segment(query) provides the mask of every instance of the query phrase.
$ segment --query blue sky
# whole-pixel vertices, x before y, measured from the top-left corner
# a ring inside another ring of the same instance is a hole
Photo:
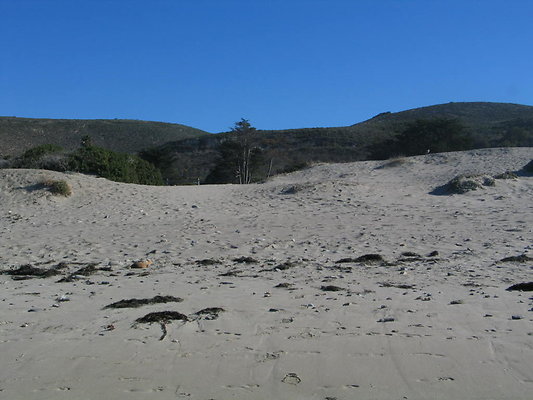
[[[127,118],[182,123],[212,132],[226,131],[241,118],[248,118],[258,129],[273,129],[351,125],[385,111],[396,111],[453,101],[488,101],[533,104],[533,0],[461,0],[172,0],[0,0],[0,116],[63,118]]]

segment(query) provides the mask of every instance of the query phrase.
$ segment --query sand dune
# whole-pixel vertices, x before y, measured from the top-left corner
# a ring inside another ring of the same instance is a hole
[[[530,292],[506,291],[513,284],[533,281],[533,176],[521,175],[516,179],[497,179],[495,185],[461,195],[434,191],[459,174],[495,174],[519,170],[533,158],[533,148],[510,148],[428,155],[403,159],[391,165],[386,161],[323,165],[275,178],[265,184],[175,187],[150,187],[116,183],[94,177],[37,170],[0,170],[0,270],[11,273],[26,265],[18,275],[0,274],[2,309],[0,316],[0,397],[12,399],[179,399],[531,399],[533,388],[533,303]],[[54,196],[38,184],[45,178],[67,180],[74,191],[70,197]],[[137,299],[137,307],[104,308],[119,301]],[[153,260],[146,268],[130,268],[136,260]],[[153,323],[135,322],[142,317],[157,312]],[[171,296],[182,299],[165,302],[154,296]],[[379,254],[365,262],[358,256]],[[521,254],[515,261],[500,261]]]

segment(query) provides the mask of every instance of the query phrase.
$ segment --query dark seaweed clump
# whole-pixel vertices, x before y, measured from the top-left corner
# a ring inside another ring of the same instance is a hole
[[[340,291],[345,290],[344,288],[333,285],[324,285],[326,286],[321,286],[320,290],[321,289],[323,291]]]
[[[159,312],[153,312],[146,315],[136,320],[137,323],[165,323],[169,322],[173,320],[178,320],[187,321],[189,320],[187,316],[181,313],[174,311],[163,311]]]
[[[344,258],[337,261],[336,263],[373,263],[382,262],[384,261],[383,257],[379,254],[367,254],[356,258]]]
[[[211,307],[200,310],[194,314],[197,316],[205,319],[212,320],[217,319],[220,313],[226,311],[222,308],[218,307]]]
[[[146,305],[173,302],[182,302],[183,300],[182,298],[170,296],[156,296],[149,299],[125,299],[108,305],[104,307],[105,309],[114,308],[137,308]]]
[[[86,266],[79,269],[73,273],[59,280],[58,282],[72,282],[78,279],[78,277],[82,276],[86,277],[92,275],[97,272],[100,271],[108,271],[112,270],[108,267],[98,268],[97,267],[98,264],[90,264]]]
[[[5,271],[4,273],[13,277],[13,279],[30,279],[33,277],[41,278],[45,278],[61,274],[60,269],[64,267],[61,263],[56,267],[46,269],[34,267],[30,264],[26,264],[21,266],[14,270]]]
[[[506,289],[508,291],[533,291],[533,282],[524,282],[526,283],[521,283],[513,285]]]
[[[523,254],[522,255],[506,257],[499,261],[502,262],[522,262],[533,261],[533,258],[526,256],[528,255]]]
[[[239,263],[251,264],[252,263],[258,263],[258,260],[255,259],[251,257],[241,256],[243,257],[240,257],[233,259],[234,262]]]

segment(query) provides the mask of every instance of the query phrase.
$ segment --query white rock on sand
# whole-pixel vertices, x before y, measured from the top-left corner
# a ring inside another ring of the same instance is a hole
[[[385,162],[320,165],[257,185],[233,186],[149,187],[111,182],[100,178],[35,170],[0,170],[0,268],[7,272],[27,264],[59,273],[45,278],[0,275],[0,398],[11,399],[403,399],[531,399],[533,391],[533,334],[531,293],[504,290],[513,284],[532,281],[533,176],[497,181],[495,186],[459,195],[438,195],[429,193],[461,173],[495,174],[519,169],[533,158],[533,148],[481,150],[414,157],[381,169]],[[68,180],[74,192],[69,198],[53,196],[37,185],[45,177]],[[136,308],[103,308],[124,299],[153,299],[156,295],[180,297],[183,301],[140,305]],[[135,321],[151,312],[172,311],[178,320],[147,323]],[[379,253],[386,262],[369,263],[336,261]],[[147,268],[131,269],[132,263],[142,260],[154,261]],[[523,262],[500,262],[503,258],[524,254]]]

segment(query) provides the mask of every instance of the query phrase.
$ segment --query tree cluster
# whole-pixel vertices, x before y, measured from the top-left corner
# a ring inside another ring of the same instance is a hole
[[[255,138],[256,130],[247,119],[242,119],[234,125],[226,139],[222,140],[219,146],[219,160],[214,168],[206,178],[204,183],[226,183],[249,184],[258,179],[257,173],[263,161],[262,153],[261,149],[257,146]]]

